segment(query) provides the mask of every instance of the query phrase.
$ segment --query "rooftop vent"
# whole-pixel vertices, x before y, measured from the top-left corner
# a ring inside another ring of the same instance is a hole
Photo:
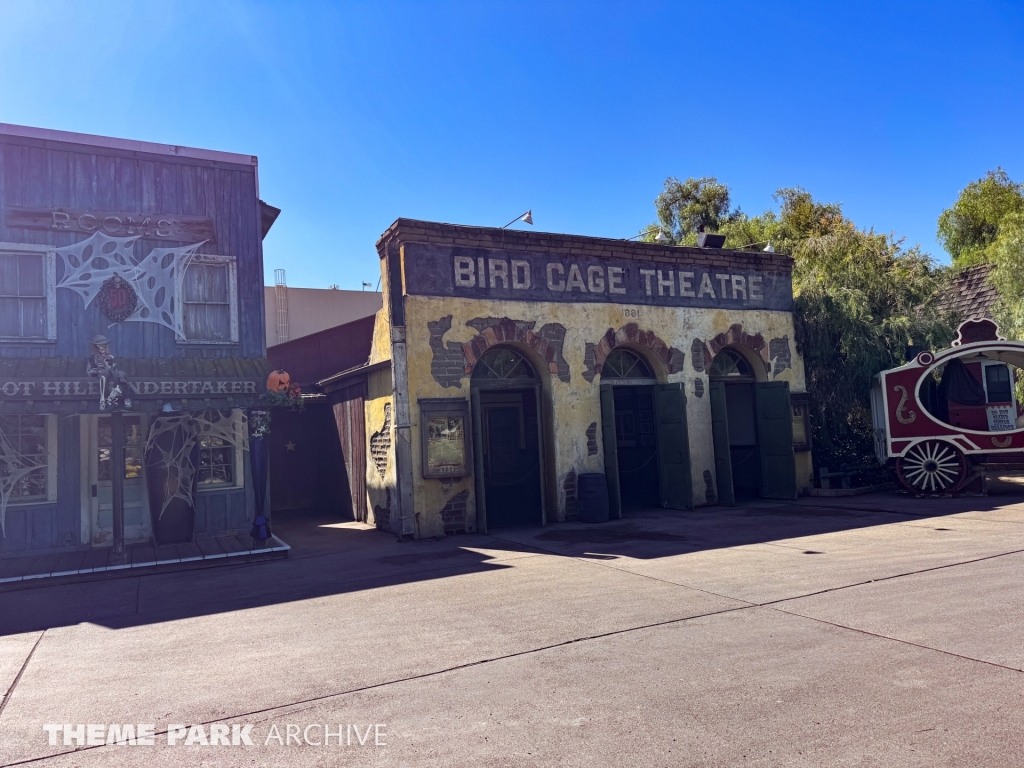
[[[699,232],[697,238],[697,243],[700,248],[723,248],[726,239],[725,235],[703,232]]]

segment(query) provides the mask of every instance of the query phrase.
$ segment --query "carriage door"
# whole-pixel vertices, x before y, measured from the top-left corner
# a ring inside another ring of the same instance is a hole
[[[88,416],[88,450],[83,458],[88,465],[87,471],[91,518],[91,541],[94,546],[111,544],[113,540],[113,518],[111,474],[114,470],[111,460],[111,428],[109,416]],[[124,426],[124,493],[125,542],[148,541],[152,535],[145,472],[144,448],[148,418],[140,414],[125,414],[123,418]]]

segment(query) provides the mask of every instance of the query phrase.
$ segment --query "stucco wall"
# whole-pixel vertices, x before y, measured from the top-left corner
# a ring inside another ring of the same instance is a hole
[[[789,381],[791,392],[805,392],[803,363],[795,348],[791,313],[755,310],[717,310],[606,304],[560,304],[406,296],[405,301],[413,457],[414,492],[419,536],[444,535],[441,511],[457,494],[467,491],[467,529],[475,523],[475,494],[472,477],[454,481],[424,480],[421,475],[418,398],[470,397],[470,377],[464,369],[475,362],[474,353],[494,343],[512,343],[527,353],[542,372],[546,415],[554,460],[548,459],[548,495],[548,520],[564,520],[566,515],[566,476],[571,472],[603,472],[599,396],[600,374],[595,369],[612,343],[632,347],[651,363],[660,381],[685,383],[695,505],[705,505],[717,499],[706,364],[718,348],[730,343],[746,343],[754,348],[752,355],[761,359],[766,381]],[[805,485],[809,474],[804,456],[797,454],[798,485]],[[467,351],[462,345],[479,338]],[[593,433],[596,424],[597,439],[588,439]]]

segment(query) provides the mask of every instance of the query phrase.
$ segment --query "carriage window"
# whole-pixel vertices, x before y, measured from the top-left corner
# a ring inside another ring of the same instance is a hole
[[[985,369],[985,375],[987,394],[987,403],[998,403],[1013,402],[1012,384],[1008,366],[1001,364],[987,365]]]

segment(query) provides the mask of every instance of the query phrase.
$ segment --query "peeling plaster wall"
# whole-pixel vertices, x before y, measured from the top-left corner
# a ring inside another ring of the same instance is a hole
[[[395,433],[394,405],[391,372],[388,368],[370,373],[367,383],[368,394],[364,404],[367,456],[366,482],[368,522],[386,530],[394,531],[397,512],[395,507],[398,496],[396,489]],[[374,434],[380,434],[387,419],[388,423],[388,447],[382,463],[384,470],[382,474],[372,454],[372,442]]]
[[[687,398],[694,504],[705,505],[716,499],[716,491],[709,492],[708,477],[714,481],[714,460],[711,433],[710,397],[695,395],[706,390],[715,340],[759,337],[767,380],[788,381],[792,392],[805,392],[803,361],[795,350],[792,314],[786,312],[751,310],[717,310],[606,304],[561,304],[408,296],[405,300],[411,416],[415,510],[419,537],[445,535],[442,510],[465,491],[467,531],[475,528],[475,490],[472,477],[447,482],[423,479],[418,398],[470,398],[471,361],[467,358],[462,377],[449,376],[450,361],[445,360],[445,377],[436,377],[435,350],[454,351],[459,343],[474,353],[484,342],[473,343],[503,318],[530,328],[558,327],[558,355],[551,352],[542,360],[538,349],[546,351],[552,343],[511,341],[530,356],[543,379],[546,425],[553,451],[545,467],[549,521],[566,519],[566,480],[571,473],[604,472],[603,444],[589,440],[588,428],[601,421],[599,397],[600,374],[585,378],[586,371],[594,371],[593,351],[611,329],[614,335],[632,322],[670,348],[671,369],[649,348],[624,342],[650,360],[661,381],[683,382]],[[702,358],[698,365],[685,365],[684,355],[699,347]],[[810,454],[797,454],[798,485],[807,484],[801,458]],[[384,417],[381,410],[372,419],[368,413],[368,429],[378,429]],[[592,358],[586,359],[589,344]]]

